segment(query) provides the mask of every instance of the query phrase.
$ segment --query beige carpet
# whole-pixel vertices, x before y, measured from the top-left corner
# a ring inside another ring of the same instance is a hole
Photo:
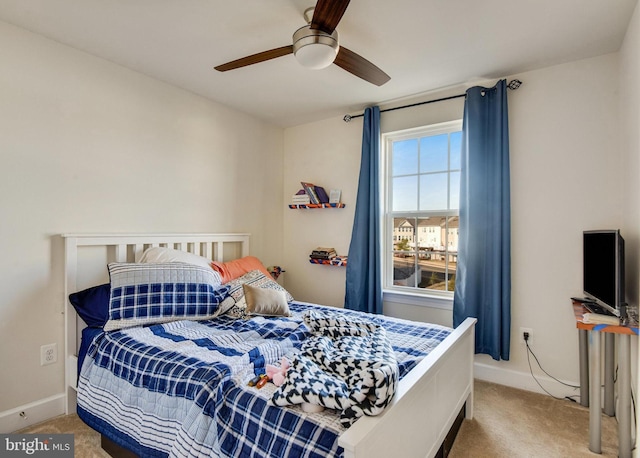
[[[602,415],[602,455],[593,454],[588,449],[588,409],[572,402],[556,400],[547,396],[484,382],[476,381],[474,419],[464,421],[450,454],[449,458],[480,457],[502,458],[527,457],[617,457],[617,423],[615,419]],[[88,427],[75,414],[56,418],[20,431],[24,433],[75,433],[75,456],[79,458],[108,457],[101,449],[99,435]]]
[[[558,400],[548,396],[485,382],[476,381],[474,393],[475,398],[474,419],[464,421],[449,456],[451,458],[474,457],[533,457],[617,457],[617,421],[611,417],[602,415],[602,456],[589,452],[589,412],[587,408],[566,400]]]
[[[110,456],[100,447],[100,435],[84,423],[76,414],[58,417],[36,425],[17,431],[19,433],[35,434],[39,433],[54,434],[74,434],[74,456],[77,458],[109,458]]]

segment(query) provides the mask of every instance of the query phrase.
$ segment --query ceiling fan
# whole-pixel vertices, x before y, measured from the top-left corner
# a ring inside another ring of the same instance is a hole
[[[390,78],[387,74],[365,58],[339,44],[338,35],[336,28],[346,10],[351,0],[318,0],[315,8],[308,8],[304,13],[307,25],[297,30],[293,35],[293,44],[269,50],[238,59],[215,67],[216,70],[223,72],[262,62],[293,53],[298,61],[304,66],[311,68],[318,69],[327,67],[333,63],[345,70],[362,79],[378,86],[385,84]],[[313,10],[313,16],[309,20],[309,14]]]

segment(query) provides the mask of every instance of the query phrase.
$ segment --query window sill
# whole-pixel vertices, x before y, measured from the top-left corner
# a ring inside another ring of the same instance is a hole
[[[404,304],[435,308],[449,310],[453,310],[453,297],[444,297],[432,295],[412,294],[386,290],[387,291],[383,291],[383,301],[387,302]]]

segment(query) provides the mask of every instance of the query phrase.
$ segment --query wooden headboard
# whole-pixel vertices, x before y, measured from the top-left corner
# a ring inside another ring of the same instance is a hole
[[[249,255],[249,233],[222,233],[220,234],[62,234],[65,253],[64,257],[65,371],[66,414],[74,413],[76,409],[77,357],[82,329],[87,326],[78,316],[68,299],[69,294],[108,281],[107,263],[112,262],[137,262],[146,248],[162,246],[192,253],[217,261],[224,261]]]

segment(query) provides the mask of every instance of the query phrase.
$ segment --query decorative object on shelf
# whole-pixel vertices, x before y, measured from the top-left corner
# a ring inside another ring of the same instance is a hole
[[[322,204],[291,204],[290,203],[289,208],[294,209],[308,209],[329,208],[344,208],[345,204],[340,203],[336,204],[324,203]]]
[[[268,269],[267,270],[270,274],[274,280],[277,280],[281,273],[287,272],[279,266],[270,266],[266,268]]]
[[[329,203],[336,204],[340,203],[341,199],[341,190],[336,189],[332,189],[331,191],[330,189]]]

